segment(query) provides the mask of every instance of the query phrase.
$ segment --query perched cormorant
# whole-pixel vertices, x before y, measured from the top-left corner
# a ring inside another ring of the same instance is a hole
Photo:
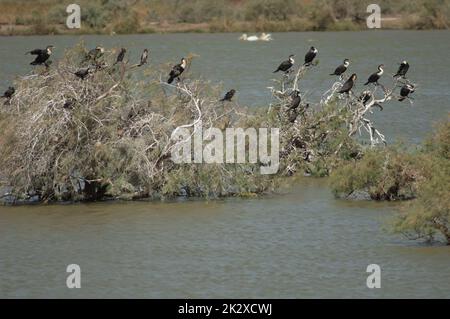
[[[316,56],[318,52],[318,50],[314,47],[312,46],[308,52],[305,56],[305,61],[304,65],[311,65],[311,64]]]
[[[172,83],[174,79],[179,79],[180,76],[184,71],[187,65],[187,61],[185,58],[181,58],[181,63],[174,66],[171,71],[169,75],[168,83],[170,84]]]
[[[44,64],[47,66],[48,66],[47,61],[51,55],[52,53],[52,49],[55,47],[51,45],[49,46],[47,46],[46,49],[37,49],[27,52],[26,54],[36,55],[36,57],[34,61],[29,64],[33,65],[40,65]]]
[[[76,101],[74,98],[68,98],[63,105],[63,108],[68,109],[72,109]]]
[[[296,120],[299,114],[296,109],[294,109],[289,113],[288,118],[289,122],[291,123],[295,123]]]
[[[378,71],[375,73],[371,74],[367,82],[363,85],[367,85],[371,83],[376,83],[374,84],[378,85],[378,81],[384,72],[383,67],[384,69],[384,65],[379,65],[378,67]]]
[[[292,66],[293,66],[295,62],[294,57],[296,55],[290,55],[288,59],[288,60],[282,62],[278,67],[273,73],[278,73],[276,72],[281,71],[287,73]]]
[[[344,63],[340,65],[335,69],[334,73],[333,73],[329,75],[334,75],[341,76],[347,69],[350,63],[349,59],[346,59],[342,62]]]
[[[146,49],[144,49],[140,59],[140,63],[138,65],[139,67],[147,63],[148,55],[148,50]]]
[[[407,96],[415,91],[415,87],[409,84],[406,84],[401,88],[400,92],[400,96],[399,101],[402,101],[409,97]]]
[[[231,101],[231,100],[235,94],[236,92],[236,90],[234,89],[232,89],[226,93],[224,97],[220,100],[221,102],[226,101]]]
[[[372,98],[372,94],[371,91],[367,90],[365,91],[363,91],[359,97],[358,100],[365,106],[370,99]]]
[[[82,62],[86,62],[90,60],[97,61],[97,59],[98,59],[103,56],[104,52],[104,48],[100,46],[98,46],[93,49],[89,51],[86,55],[85,60]]]
[[[75,75],[82,80],[83,80],[93,71],[89,68],[91,67],[86,67],[88,68],[83,68],[75,72],[74,71],[74,76]]]
[[[15,92],[15,88],[13,87],[8,87],[8,88],[1,97],[2,98],[11,99]]]
[[[297,109],[300,104],[301,100],[300,92],[298,90],[294,90],[291,95],[291,101],[288,110],[293,110]]]
[[[394,77],[398,77],[399,76],[405,78],[406,76],[406,74],[409,68],[409,63],[407,61],[403,61],[400,65],[398,70]]]
[[[125,48],[121,48],[121,49],[117,57],[116,62],[112,65],[118,64],[116,63],[122,62],[125,56],[126,50]]]
[[[357,75],[356,74],[352,74],[348,80],[346,81],[338,92],[339,93],[345,93],[349,94],[349,93],[352,89],[354,85],[354,81],[357,79]]]

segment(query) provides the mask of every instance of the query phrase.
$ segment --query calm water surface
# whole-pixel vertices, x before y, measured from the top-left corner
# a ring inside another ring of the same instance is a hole
[[[450,248],[438,245],[431,247],[383,232],[383,226],[396,210],[397,205],[390,203],[352,203],[334,200],[324,180],[307,179],[282,194],[254,200],[231,199],[223,201],[200,202],[144,203],[36,206],[32,207],[0,207],[0,297],[181,297],[243,297],[289,298],[300,297],[362,297],[373,298],[396,297],[450,298]],[[311,100],[319,98],[314,88],[324,88],[331,84],[329,73],[346,57],[352,60],[351,70],[360,75],[359,87],[380,62],[386,65],[388,74],[396,71],[398,61],[406,59],[411,63],[410,76],[419,86],[413,106],[395,102],[386,106],[384,112],[374,111],[373,118],[391,140],[404,139],[414,143],[423,139],[435,121],[446,117],[450,109],[450,82],[445,66],[450,65],[450,32],[423,32],[384,31],[353,33],[294,33],[274,34],[275,41],[267,43],[240,43],[236,34],[197,34],[110,36],[82,36],[89,47],[99,44],[109,47],[127,46],[133,59],[137,59],[143,47],[150,47],[152,64],[162,64],[192,52],[201,56],[195,60],[192,71],[216,82],[239,90],[238,103],[257,107],[269,102],[269,94],[264,88],[271,85],[271,71],[292,52],[301,60],[308,47],[314,45],[320,49],[320,65],[305,78],[303,89]],[[5,88],[16,75],[30,72],[29,58],[21,54],[31,48],[54,44],[59,51],[78,42],[80,37],[59,36],[55,37],[13,37],[0,39],[0,88]],[[66,289],[66,266],[73,263],[80,264],[82,271],[82,290]],[[380,264],[382,271],[382,288],[375,290],[366,289],[366,266],[373,263]]]

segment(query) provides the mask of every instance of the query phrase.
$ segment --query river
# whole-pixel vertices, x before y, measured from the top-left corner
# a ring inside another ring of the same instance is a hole
[[[398,203],[349,202],[334,199],[325,180],[304,178],[294,187],[273,195],[257,199],[231,199],[216,201],[195,201],[112,203],[36,206],[0,207],[0,297],[100,298],[131,297],[154,298],[339,298],[347,297],[370,298],[450,298],[450,247],[438,245],[428,246],[384,231],[389,218],[397,211]],[[100,44],[107,47],[128,47],[132,60],[137,60],[142,49],[148,46],[152,65],[175,61],[190,53],[198,54],[190,71],[229,88],[238,89],[238,104],[259,107],[269,103],[268,89],[273,69],[291,53],[297,54],[297,61],[301,61],[309,46],[314,45],[319,49],[319,65],[311,71],[303,82],[302,90],[312,101],[319,97],[318,92],[333,83],[329,75],[344,58],[352,59],[351,71],[359,75],[358,89],[378,64],[385,63],[387,75],[395,72],[399,62],[405,59],[411,64],[409,76],[418,86],[413,105],[396,102],[386,105],[383,111],[375,111],[372,117],[391,142],[399,139],[418,144],[427,135],[436,121],[446,118],[450,108],[448,68],[450,64],[450,31],[379,31],[371,32],[275,33],[273,43],[244,43],[237,40],[238,34],[174,34],[170,35],[6,37],[0,38],[0,89],[5,89],[16,76],[30,71],[29,58],[22,52],[49,44],[56,45],[55,59],[62,55],[62,50],[77,43],[82,38],[90,48]],[[77,263],[81,268],[81,289],[67,289],[66,284],[66,266]],[[366,285],[366,266],[377,263],[381,268],[381,289],[368,289]]]

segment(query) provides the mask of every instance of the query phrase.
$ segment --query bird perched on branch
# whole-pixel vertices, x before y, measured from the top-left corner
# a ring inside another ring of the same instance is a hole
[[[338,92],[339,93],[345,93],[349,94],[349,93],[352,89],[357,78],[357,76],[356,74],[352,74],[350,77],[344,84]]]
[[[406,78],[406,73],[408,72],[409,68],[409,63],[407,61],[403,61],[400,65],[398,70],[394,77],[399,77]]]
[[[282,62],[278,67],[273,73],[276,73],[280,71],[287,73],[294,64],[295,63],[294,56],[296,56],[291,54],[288,58],[288,60]]]
[[[117,57],[116,61],[113,65],[117,64],[118,63],[123,62],[124,56],[125,58],[126,50],[125,48],[121,48],[121,49]]]
[[[333,76],[335,75],[338,76],[342,76],[343,73],[345,73],[350,63],[349,59],[344,59],[343,63],[336,68],[334,72],[335,73],[329,74]]]
[[[300,104],[301,100],[301,98],[299,90],[294,90],[291,95],[291,101],[288,110],[293,110],[297,109]]]
[[[85,68],[83,68],[75,72],[74,71],[74,76],[75,75],[82,80],[83,80],[90,74],[91,74],[93,70],[89,67]]]
[[[370,75],[367,82],[363,85],[369,85],[367,84],[373,83],[376,85],[378,85],[378,81],[383,74],[384,72],[384,65],[379,65],[378,67],[378,71]]]
[[[15,88],[10,86],[4,93],[1,97],[2,98],[11,99],[15,92]]]
[[[236,90],[234,89],[232,89],[226,93],[224,97],[220,100],[222,102],[227,101],[231,102],[232,98],[233,98],[236,92]]]
[[[372,98],[372,94],[371,91],[365,90],[367,91],[363,91],[359,97],[358,100],[365,106],[370,99]]]
[[[100,58],[103,56],[104,52],[105,51],[103,47],[99,46],[98,46],[91,50],[87,53],[83,62],[86,62],[91,60],[95,62]]]
[[[15,92],[15,88],[13,87],[9,87],[0,98],[5,98],[6,100],[4,104],[4,105],[8,105],[9,104],[11,99]]]
[[[169,78],[167,83],[170,84],[172,83],[174,79],[178,79],[179,80],[180,75],[183,73],[186,68],[187,64],[187,60],[185,58],[181,58],[181,63],[174,66],[171,71],[169,75]]]
[[[305,61],[304,66],[308,66],[312,64],[313,60],[314,60],[318,53],[318,50],[313,46],[312,46],[305,56]]]
[[[35,49],[26,53],[27,54],[36,55],[36,57],[34,61],[29,64],[33,65],[40,65],[44,64],[48,67],[49,66],[48,62],[47,62],[51,55],[52,55],[52,51],[54,47],[53,45],[50,45],[45,48],[47,49]]]
[[[144,49],[140,59],[140,63],[138,64],[138,68],[139,67],[147,63],[148,55],[148,50],[146,49]]]
[[[299,114],[296,109],[292,110],[288,115],[288,119],[290,123],[295,123],[296,120]]]
[[[400,98],[397,100],[401,101],[406,100],[404,99],[409,98],[409,94],[413,93],[415,91],[415,87],[413,85],[409,84],[406,84],[401,88],[400,93]]]

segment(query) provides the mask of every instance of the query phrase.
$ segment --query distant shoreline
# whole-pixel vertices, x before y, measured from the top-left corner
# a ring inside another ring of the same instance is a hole
[[[280,22],[274,22],[268,21],[266,27],[258,26],[251,22],[245,22],[235,23],[231,26],[221,26],[216,24],[206,23],[156,23],[150,24],[133,29],[126,32],[113,30],[108,28],[99,29],[86,27],[79,29],[69,29],[63,24],[36,25],[0,24],[0,36],[22,36],[45,35],[119,35],[142,34],[163,34],[186,33],[230,33],[293,32],[327,32],[350,31],[394,30],[408,30],[412,31],[441,30],[449,30],[440,28],[423,28],[422,26],[409,23],[407,26],[404,19],[396,17],[383,18],[381,29],[368,29],[365,24],[357,23],[350,20],[342,21],[337,22],[330,26],[325,28],[320,28],[310,25],[305,21],[297,25],[293,25]]]

